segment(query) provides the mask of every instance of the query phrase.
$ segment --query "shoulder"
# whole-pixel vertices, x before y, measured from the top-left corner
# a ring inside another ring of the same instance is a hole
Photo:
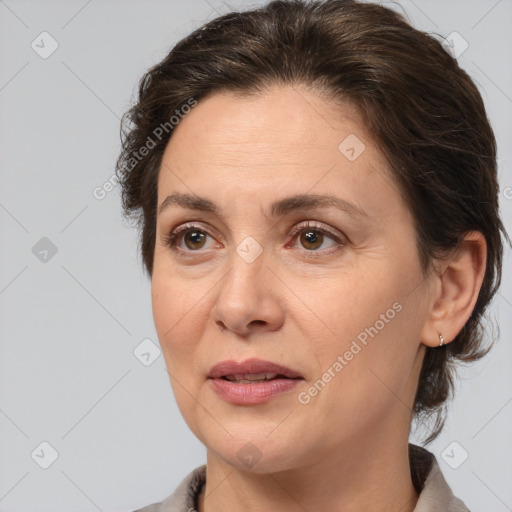
[[[158,503],[154,503],[138,510],[132,512],[189,512],[189,510],[196,510],[197,502],[197,497],[201,490],[205,482],[206,474],[206,466],[204,465],[195,469],[184,478],[172,494],[163,501]]]
[[[452,512],[471,512],[459,498],[455,497],[444,477],[435,456],[430,452],[425,449],[418,446],[410,445],[410,460],[412,473],[416,469],[418,477],[421,476],[422,486],[414,512],[444,512],[449,509]],[[422,469],[424,473],[420,476]]]

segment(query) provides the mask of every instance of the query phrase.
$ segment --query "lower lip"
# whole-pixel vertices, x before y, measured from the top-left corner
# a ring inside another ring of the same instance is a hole
[[[220,398],[233,404],[241,405],[262,404],[296,387],[302,379],[275,379],[264,382],[258,382],[247,384],[242,384],[230,381],[220,378],[210,379],[214,390]]]

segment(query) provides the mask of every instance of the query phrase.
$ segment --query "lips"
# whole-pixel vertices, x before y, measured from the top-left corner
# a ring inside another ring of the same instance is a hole
[[[274,363],[257,359],[250,359],[243,362],[227,361],[219,363],[213,367],[208,375],[208,379],[217,395],[224,401],[237,405],[255,405],[264,403],[294,389],[304,378],[297,372],[284,366]]]
[[[250,359],[243,362],[226,361],[216,364],[210,371],[208,377],[214,379],[224,378],[231,381],[237,381],[248,380],[252,381],[259,380],[271,380],[277,377],[294,379],[303,377],[297,372],[284,366],[274,363],[257,359]]]

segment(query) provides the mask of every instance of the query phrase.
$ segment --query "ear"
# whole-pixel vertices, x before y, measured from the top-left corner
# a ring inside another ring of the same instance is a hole
[[[433,348],[440,345],[440,333],[444,338],[444,344],[448,344],[456,337],[471,315],[477,300],[485,274],[487,257],[487,246],[484,235],[476,230],[467,233],[460,245],[447,259],[438,260],[436,265],[437,273],[431,277],[433,281],[430,310],[421,335],[422,343]]]

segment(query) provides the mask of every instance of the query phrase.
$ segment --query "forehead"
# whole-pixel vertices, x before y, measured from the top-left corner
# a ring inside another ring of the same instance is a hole
[[[361,140],[367,136],[354,107],[348,103],[342,107],[326,100],[313,92],[293,86],[275,86],[258,95],[244,96],[227,92],[219,92],[201,100],[197,106],[183,118],[175,129],[168,146],[171,151],[180,148],[184,151],[189,148],[192,143],[202,156],[206,154],[219,155],[225,160],[264,161],[266,156],[275,159],[277,151],[286,151],[299,156],[303,159],[310,160],[317,156],[310,149],[337,154],[339,143],[350,133],[357,134]],[[244,150],[258,151],[247,154]],[[194,159],[195,153],[186,155]]]
[[[208,196],[214,189],[216,196],[236,187],[248,199],[274,191],[278,197],[287,192],[300,194],[338,191],[354,195],[362,193],[371,194],[370,182],[384,194],[397,194],[396,188],[386,168],[385,159],[370,138],[355,108],[349,104],[336,104],[311,91],[290,86],[276,86],[259,95],[243,96],[225,92],[213,94],[199,102],[176,126],[163,156],[158,188],[159,204],[174,190]]]

